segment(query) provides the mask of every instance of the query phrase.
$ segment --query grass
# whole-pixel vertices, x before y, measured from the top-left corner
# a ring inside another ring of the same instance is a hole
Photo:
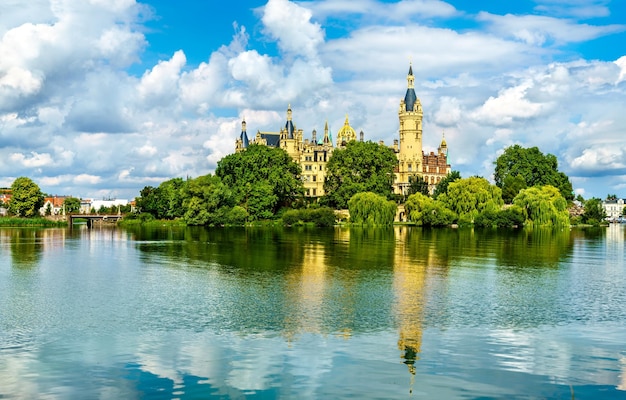
[[[69,224],[65,221],[54,221],[44,218],[30,218],[8,217],[0,217],[0,226],[7,227],[64,227]]]

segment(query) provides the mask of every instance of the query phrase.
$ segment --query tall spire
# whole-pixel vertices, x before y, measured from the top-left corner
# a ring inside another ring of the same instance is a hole
[[[414,88],[414,78],[412,68],[412,64],[410,64],[409,71],[407,77],[407,89],[404,100],[405,104],[405,109],[408,113],[414,111],[414,106],[416,102],[417,98]]]
[[[240,137],[240,138],[242,142],[242,146],[244,149],[248,147],[249,145],[249,141],[246,130],[246,124],[245,117],[242,121],[242,131]]]
[[[325,124],[324,133],[323,143],[326,144],[332,144],[332,141],[330,137],[328,123],[326,120]]]
[[[409,71],[407,77],[407,85],[409,89],[412,88],[414,88],[414,77],[412,69],[412,63],[410,63]]]
[[[290,139],[294,139],[294,133],[295,129],[292,120],[292,112],[290,104],[288,105],[287,114],[287,121],[285,127],[285,128],[287,132],[287,138]]]

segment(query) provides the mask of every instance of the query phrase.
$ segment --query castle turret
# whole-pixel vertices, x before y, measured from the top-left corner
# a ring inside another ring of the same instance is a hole
[[[249,145],[249,141],[246,130],[246,124],[245,117],[242,121],[242,130],[239,139],[236,140],[236,152],[239,152],[245,150]]]
[[[423,156],[422,147],[422,125],[423,113],[421,103],[415,92],[414,85],[414,77],[411,64],[409,70],[407,77],[407,89],[403,100],[401,100],[398,114],[399,116],[399,137],[400,135],[398,154],[398,171],[396,174],[396,181],[394,185],[394,192],[400,194],[405,194],[409,186],[409,177],[415,175],[421,175],[422,171]]]

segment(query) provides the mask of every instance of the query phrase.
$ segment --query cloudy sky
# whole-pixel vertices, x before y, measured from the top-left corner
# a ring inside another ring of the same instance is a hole
[[[366,139],[391,144],[398,132],[398,104],[406,89],[406,77],[410,61],[415,75],[416,91],[424,106],[424,150],[435,150],[444,131],[450,150],[450,163],[465,177],[479,175],[492,179],[493,162],[506,146],[517,144],[557,155],[560,169],[571,177],[575,191],[587,197],[626,196],[626,3],[621,0],[520,0],[515,2],[454,0],[317,0],[313,1],[243,0],[233,2],[185,0],[0,0],[0,187],[9,187],[17,176],[30,176],[46,193],[99,199],[105,197],[134,198],[142,188],[175,177],[194,177],[213,172],[220,158],[232,152],[244,117],[251,137],[258,130],[278,130],[285,122],[287,105],[292,104],[294,124],[309,137],[313,129],[321,132],[327,120],[333,134],[342,126],[346,113],[356,131],[364,130]]]

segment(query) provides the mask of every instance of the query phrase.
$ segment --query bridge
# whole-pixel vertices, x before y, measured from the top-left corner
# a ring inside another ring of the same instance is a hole
[[[69,224],[70,228],[72,228],[76,220],[87,220],[87,226],[90,230],[95,224],[101,225],[106,224],[114,224],[122,219],[122,215],[116,214],[70,214],[69,217]]]

